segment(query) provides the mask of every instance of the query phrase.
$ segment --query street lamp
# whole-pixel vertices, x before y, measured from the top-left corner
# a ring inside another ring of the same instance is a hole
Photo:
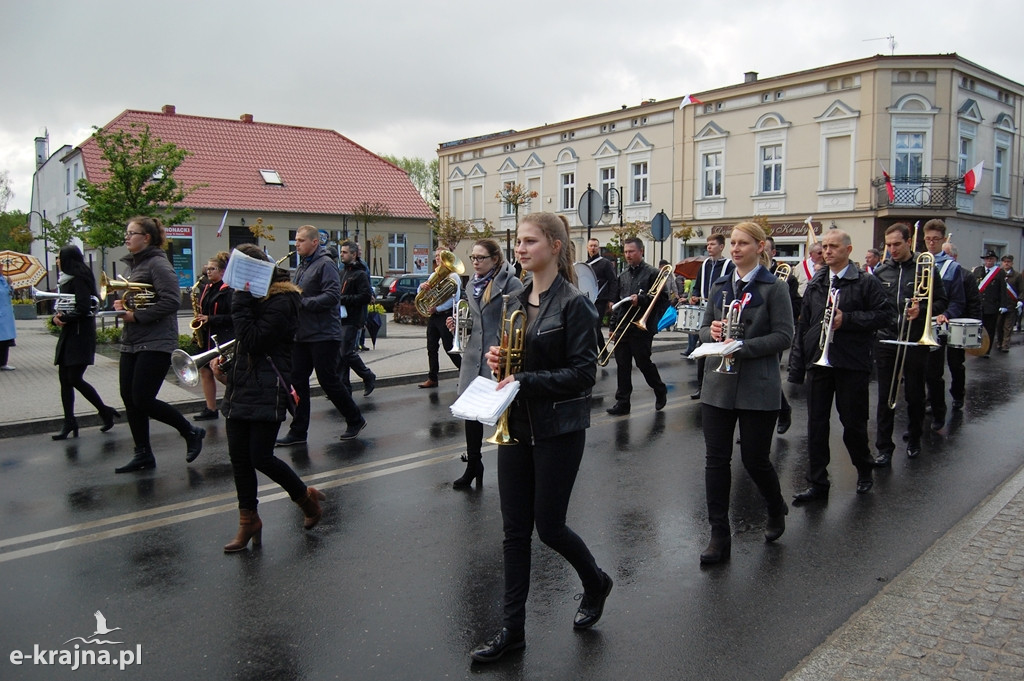
[[[38,215],[40,219],[40,232],[43,237],[44,243],[44,263],[46,270],[46,290],[48,291],[50,287],[49,272],[49,266],[48,233],[46,229],[46,220],[44,214],[36,210],[31,210],[27,212],[30,217],[30,232],[31,230],[31,215]]]
[[[614,187],[607,187],[604,198],[603,212],[601,218],[601,222],[606,225],[610,223],[612,215],[610,207],[610,200],[613,194],[615,198],[614,206],[617,210],[618,220],[620,228],[624,226],[623,219],[623,212],[621,200],[622,192],[621,186],[618,190]]]

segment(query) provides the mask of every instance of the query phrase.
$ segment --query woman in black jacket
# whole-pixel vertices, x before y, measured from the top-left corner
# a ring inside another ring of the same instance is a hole
[[[596,308],[574,285],[575,275],[569,252],[568,224],[563,217],[548,213],[535,213],[524,217],[517,230],[516,254],[524,270],[533,273],[532,282],[510,300],[510,309],[523,309],[527,320],[521,367],[502,380],[499,387],[518,380],[521,389],[509,412],[509,432],[518,443],[498,447],[498,483],[505,539],[503,545],[505,585],[503,628],[471,653],[472,660],[490,663],[508,651],[525,647],[525,606],[529,589],[532,533],[535,526],[540,539],[567,559],[582,580],[584,593],[572,626],[578,629],[589,628],[599,620],[613,580],[599,568],[586,543],[565,524],[567,507],[584,450],[586,429],[589,425],[590,393],[596,377]],[[499,370],[502,348],[491,347],[485,358],[493,371]]]
[[[200,351],[213,349],[212,337],[216,335],[218,344],[223,344],[234,338],[233,326],[231,318],[231,300],[233,291],[223,280],[223,275],[228,263],[229,253],[222,251],[209,260],[205,269],[207,282],[198,295],[200,312],[194,319],[202,324],[197,334],[200,340]],[[207,366],[201,368],[199,371],[206,407],[192,419],[197,421],[218,419],[215,382],[211,369]]]
[[[83,379],[88,366],[94,363],[96,343],[96,329],[93,304],[96,293],[96,284],[94,275],[84,260],[82,253],[76,245],[66,245],[58,252],[57,263],[60,269],[59,286],[60,294],[74,294],[74,309],[59,310],[53,317],[52,322],[61,329],[56,348],[54,364],[58,366],[64,422],[61,432],[52,436],[52,440],[64,440],[71,434],[78,437],[78,425],[74,414],[75,390],[79,391],[97,410],[103,421],[102,433],[110,430],[114,424],[114,418],[121,415],[113,408],[105,405],[95,389]]]
[[[289,465],[273,455],[276,438],[293,394],[283,378],[290,375],[293,338],[298,326],[299,290],[291,281],[287,270],[275,269],[270,288],[264,298],[256,298],[247,290],[235,290],[232,299],[232,317],[235,333],[234,357],[224,373],[219,371],[220,361],[211,362],[218,377],[227,384],[223,405],[229,449],[240,513],[239,530],[234,540],[223,547],[226,553],[244,550],[251,539],[254,546],[260,546],[262,522],[257,512],[257,471],[264,473],[283,488],[304,513],[304,528],[311,529],[321,518],[320,501],[325,498],[322,492],[306,486]],[[251,258],[271,261],[257,246],[242,243],[237,249]]]

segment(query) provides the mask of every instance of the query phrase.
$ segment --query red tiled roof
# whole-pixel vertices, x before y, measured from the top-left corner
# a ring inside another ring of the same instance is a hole
[[[208,184],[189,195],[183,204],[191,208],[322,214],[352,214],[362,202],[385,204],[393,217],[431,219],[433,214],[404,171],[333,130],[166,113],[126,110],[103,128],[108,129],[126,129],[131,123],[148,124],[151,134],[164,142],[171,142],[192,153],[175,172],[175,178],[181,186]],[[94,182],[106,180],[106,167],[94,138],[80,144],[87,178]],[[277,170],[284,185],[265,185],[260,169]]]

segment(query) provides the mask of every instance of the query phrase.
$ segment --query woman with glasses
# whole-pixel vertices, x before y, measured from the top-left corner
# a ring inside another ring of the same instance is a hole
[[[482,239],[475,242],[470,257],[473,273],[465,289],[465,300],[469,303],[471,332],[465,347],[460,371],[458,391],[460,395],[477,376],[491,377],[491,371],[486,363],[485,354],[488,348],[500,344],[502,296],[515,294],[523,289],[523,284],[516,278],[514,269],[505,262],[499,245],[494,239]],[[469,489],[475,477],[478,488],[482,485],[483,468],[481,451],[484,432],[484,425],[478,421],[465,420],[467,451],[466,459],[467,465],[464,474],[453,482],[454,489]],[[448,317],[448,330],[455,331],[454,317]]]
[[[70,435],[78,438],[78,424],[74,414],[75,390],[79,391],[97,410],[103,422],[102,432],[110,431],[114,424],[114,418],[121,416],[115,409],[104,404],[94,387],[84,380],[84,374],[88,366],[94,363],[96,344],[96,327],[93,304],[96,293],[96,282],[92,271],[85,262],[82,252],[74,244],[62,247],[56,260],[61,273],[58,281],[60,294],[74,294],[74,307],[57,311],[51,320],[61,330],[56,346],[54,363],[57,367],[64,418],[62,431],[51,436],[53,440],[65,440]]]
[[[139,216],[130,220],[125,233],[125,244],[130,254],[121,259],[128,268],[128,282],[149,284],[153,300],[128,310],[121,299],[114,301],[115,310],[124,311],[119,372],[120,391],[135,446],[134,458],[125,465],[115,469],[115,473],[127,473],[155,468],[156,462],[150,443],[150,417],[175,428],[186,441],[186,462],[192,462],[201,452],[205,430],[194,426],[174,407],[156,398],[170,365],[171,354],[178,346],[177,312],[180,305],[181,295],[177,276],[163,248],[165,237],[163,226],[157,218]]]
[[[231,302],[233,290],[222,280],[230,254],[222,250],[209,260],[205,269],[206,282],[199,294],[199,304],[200,312],[194,319],[201,324],[197,334],[199,338],[201,351],[214,349],[212,337],[216,336],[218,345],[235,338],[231,316]],[[197,421],[218,419],[216,394],[217,394],[216,382],[209,365],[202,367],[199,371],[206,407],[193,418]]]

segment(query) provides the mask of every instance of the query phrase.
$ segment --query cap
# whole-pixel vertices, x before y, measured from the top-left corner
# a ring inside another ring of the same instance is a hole
[[[992,250],[988,250],[982,255],[982,259],[991,258],[989,257],[994,258],[998,257],[996,253]]]
[[[1004,261],[1014,262],[1014,256],[1009,254],[1002,256],[1001,260]]]

